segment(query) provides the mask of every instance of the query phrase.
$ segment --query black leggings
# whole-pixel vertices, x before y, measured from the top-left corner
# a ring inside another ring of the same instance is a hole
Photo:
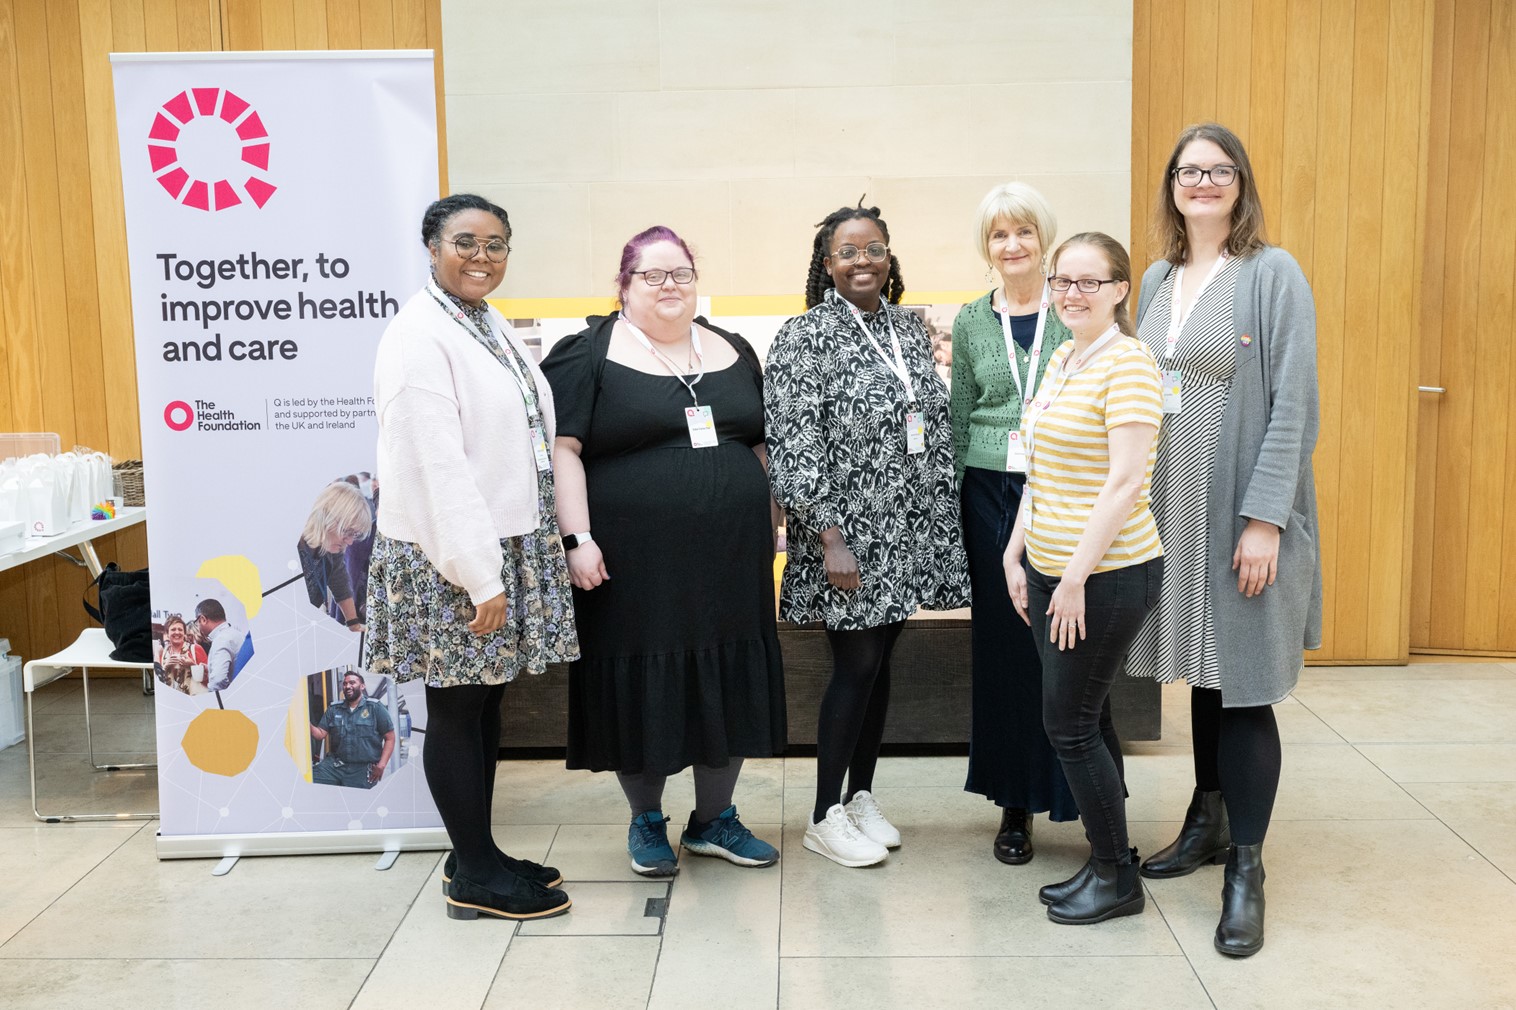
[[[1193,688],[1191,696],[1191,720],[1196,787],[1203,791],[1221,790],[1227,809],[1233,842],[1239,845],[1262,844],[1268,828],[1280,778],[1282,758],[1279,733],[1272,705],[1224,709],[1221,690]]]
[[[465,685],[443,688],[426,687],[427,723],[423,752],[423,764],[429,789],[458,859],[458,874],[482,886],[509,886],[511,876],[499,858],[490,827],[501,726],[500,706],[505,689],[503,685]]]
[[[906,622],[900,621],[876,627],[849,631],[826,630],[834,660],[834,672],[822,699],[817,730],[817,789],[812,821],[819,824],[829,808],[838,803],[846,773],[849,799],[859,791],[872,791],[873,778],[882,742],[890,692],[889,656]]]

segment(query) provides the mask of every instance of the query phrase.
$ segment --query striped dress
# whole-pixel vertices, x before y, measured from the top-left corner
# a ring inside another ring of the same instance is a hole
[[[1220,689],[1220,682],[1215,619],[1208,566],[1211,531],[1207,522],[1207,507],[1220,429],[1234,377],[1236,336],[1232,318],[1234,289],[1243,259],[1231,258],[1206,288],[1185,321],[1172,359],[1165,361],[1175,271],[1171,271],[1152,300],[1138,333],[1163,368],[1182,371],[1182,410],[1165,416],[1152,483],[1152,508],[1166,551],[1164,580],[1160,597],[1128,655],[1127,673],[1168,683],[1183,678],[1196,688]]]
[[[1101,351],[1083,370],[1066,377],[1062,370],[1074,351],[1073,340],[1059,347],[1048,367],[1047,376],[1023,421],[1022,433],[1031,448],[1027,481],[1031,521],[1027,527],[1026,555],[1033,568],[1045,575],[1061,578],[1088,524],[1096,499],[1110,472],[1108,431],[1133,421],[1158,427],[1162,418],[1160,376],[1150,352],[1135,338],[1121,337]],[[1140,564],[1165,554],[1149,506],[1149,482],[1146,478],[1139,498],[1093,572],[1100,573]],[[1150,449],[1145,477],[1151,474],[1155,458]]]

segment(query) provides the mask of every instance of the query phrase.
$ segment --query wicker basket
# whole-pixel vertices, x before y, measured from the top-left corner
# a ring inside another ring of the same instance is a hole
[[[138,507],[145,505],[142,460],[128,460],[114,464],[113,469],[114,481],[119,488],[119,493],[125,506]]]

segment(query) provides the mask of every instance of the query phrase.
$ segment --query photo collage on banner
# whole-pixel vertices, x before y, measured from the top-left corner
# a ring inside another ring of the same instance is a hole
[[[434,75],[431,52],[134,54],[112,56],[126,214],[147,501],[161,807],[160,856],[398,848],[443,838],[419,762],[426,723],[423,688],[363,669],[368,564],[385,474],[377,472],[372,379],[375,348],[388,321],[427,278],[427,259],[419,237],[420,214],[439,193]]]

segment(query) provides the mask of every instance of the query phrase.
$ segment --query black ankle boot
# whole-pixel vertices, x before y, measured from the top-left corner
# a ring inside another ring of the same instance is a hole
[[[1093,853],[1074,875],[1064,881],[1043,886],[1038,893],[1039,901],[1045,905],[1051,905],[1062,901],[1075,891],[1084,885],[1093,871]]]
[[[1174,842],[1145,861],[1140,869],[1143,876],[1160,879],[1188,875],[1207,863],[1218,864],[1225,862],[1231,840],[1228,819],[1220,791],[1203,791],[1195,789],[1179,835]]]
[[[1078,925],[1098,923],[1114,917],[1139,914],[1145,908],[1145,894],[1141,883],[1135,848],[1130,853],[1128,862],[1120,863],[1091,858],[1091,871],[1084,883],[1060,901],[1048,906],[1047,913],[1050,920],[1061,924]]]
[[[1014,865],[1025,864],[1033,858],[1034,853],[1031,839],[1032,831],[1032,817],[1026,810],[1018,808],[1004,808],[999,831],[995,839],[993,850],[995,858],[1003,863]]]
[[[1254,845],[1235,845],[1231,847],[1226,863],[1222,896],[1222,913],[1214,938],[1215,947],[1221,953],[1237,957],[1251,956],[1263,947],[1265,900],[1263,886],[1266,876],[1261,857],[1262,843]]]

